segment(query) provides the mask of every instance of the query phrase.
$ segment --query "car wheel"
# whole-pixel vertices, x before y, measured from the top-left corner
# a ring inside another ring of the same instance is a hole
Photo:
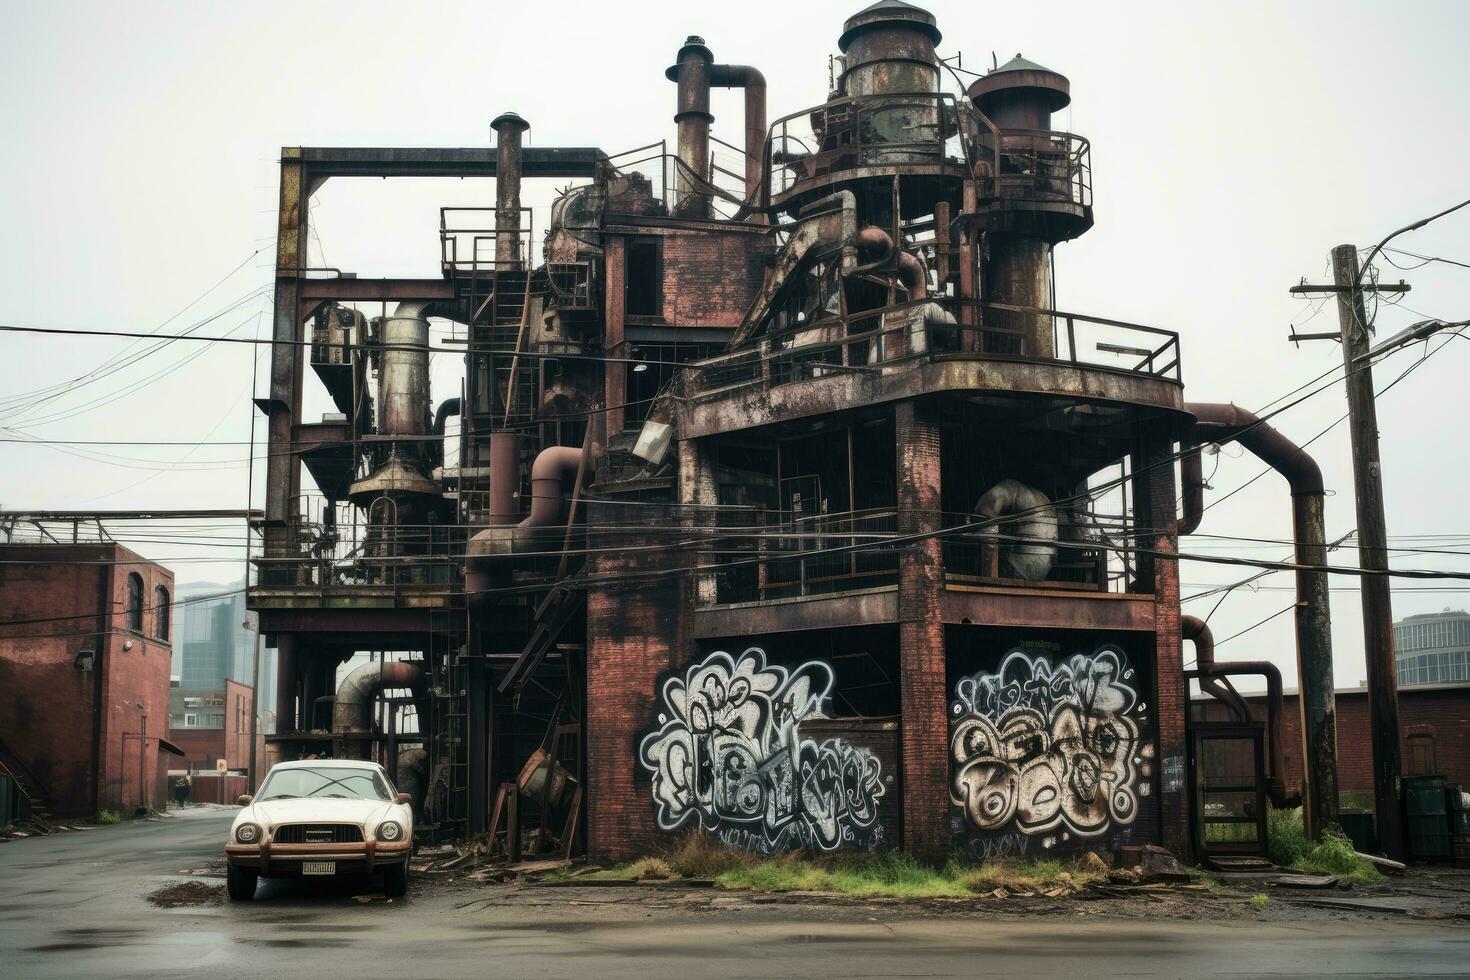
[[[406,893],[408,880],[408,865],[406,861],[397,864],[386,865],[383,870],[384,882],[384,894],[389,898],[402,896]]]
[[[240,901],[248,901],[254,898],[259,877],[258,872],[238,867],[234,865],[229,865],[227,871],[227,891],[230,899]]]

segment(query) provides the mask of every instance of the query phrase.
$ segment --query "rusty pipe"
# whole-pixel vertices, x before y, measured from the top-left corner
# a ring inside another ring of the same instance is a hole
[[[1305,451],[1254,414],[1231,404],[1187,403],[1185,409],[1197,417],[1190,443],[1236,441],[1287,478],[1292,495],[1295,562],[1300,566],[1296,572],[1296,629],[1304,766],[1306,777],[1306,828],[1314,838],[1338,817],[1338,792],[1330,604],[1327,572],[1319,570],[1326,564],[1325,497],[1321,469]],[[1202,484],[1196,473],[1185,470],[1186,479]],[[1186,500],[1195,493],[1192,486],[1186,488]]]
[[[332,734],[337,737],[334,752],[339,758],[368,758],[366,746],[361,740],[341,737],[371,733],[372,702],[383,690],[399,688],[409,689],[417,696],[424,694],[424,674],[420,664],[404,661],[377,661],[363,664],[349,673],[338,688],[332,710]]]
[[[566,500],[563,488],[574,481],[581,464],[582,452],[579,447],[553,446],[542,450],[537,456],[532,466],[531,479],[532,502],[530,515],[519,524],[523,528],[534,528],[554,526],[564,518]]]
[[[674,118],[677,126],[677,157],[681,165],[676,171],[676,214],[686,217],[709,218],[711,204],[710,195],[702,190],[700,183],[709,179],[709,130],[713,117],[709,110],[710,78],[713,56],[701,37],[691,34],[679,51],[674,65],[666,70],[665,76],[677,83],[677,110]]]
[[[1177,525],[1177,536],[1182,537],[1195,533],[1202,522],[1204,506],[1204,481],[1200,446],[1196,445],[1187,445],[1182,448],[1182,454],[1180,463],[1182,488],[1182,510],[1181,519]]]
[[[521,259],[519,233],[520,227],[522,167],[522,134],[531,125],[514,112],[504,112],[490,123],[497,134],[497,144],[495,240],[496,266],[501,269],[520,269]]]
[[[490,433],[489,442],[490,488],[488,520],[491,525],[506,525],[514,523],[519,512],[515,497],[520,486],[519,475],[519,434],[511,431],[499,431]]]
[[[1194,642],[1197,664],[1193,671],[1186,671],[1186,677],[1194,677],[1199,680],[1202,688],[1213,694],[1230,708],[1240,722],[1251,722],[1253,717],[1248,704],[1225,678],[1242,675],[1264,675],[1267,685],[1267,727],[1269,767],[1268,794],[1273,806],[1281,809],[1300,805],[1300,797],[1288,796],[1284,782],[1285,766],[1280,728],[1284,702],[1282,677],[1278,667],[1268,661],[1234,661],[1222,665],[1214,660],[1214,638],[1207,624],[1195,615],[1181,615],[1180,620],[1181,639]]]
[[[764,167],[763,158],[767,124],[767,86],[765,76],[755,67],[746,65],[710,65],[708,75],[710,84],[715,87],[744,89],[745,202],[747,207],[758,208],[764,206]],[[758,222],[766,221],[765,214],[758,214]]]
[[[493,512],[491,516],[492,526],[475,534],[466,545],[466,593],[473,593],[491,588],[494,578],[492,560],[511,556],[535,544],[537,530],[556,526],[566,522],[569,505],[567,488],[575,483],[582,468],[582,448],[555,446],[541,450],[533,463],[531,474],[531,513],[517,524],[512,524],[514,512],[508,520]],[[600,450],[594,443],[589,450],[594,459]],[[494,465],[492,461],[492,496],[495,492]]]
[[[922,262],[914,254],[898,249],[896,262],[899,279],[907,291],[912,302],[927,299],[927,274]],[[870,260],[856,272],[880,267],[892,257],[897,248],[888,232],[876,226],[865,226],[859,233],[857,243],[860,250],[869,252],[878,251],[878,257]]]

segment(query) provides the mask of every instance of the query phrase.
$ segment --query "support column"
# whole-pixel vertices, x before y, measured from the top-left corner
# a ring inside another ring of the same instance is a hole
[[[678,444],[680,502],[682,506],[681,522],[693,541],[703,536],[706,540],[714,534],[715,512],[712,508],[717,502],[717,496],[713,460],[705,442],[698,440],[684,440]],[[696,606],[708,606],[716,601],[716,578],[713,572],[693,574],[693,598]],[[709,564],[710,558],[706,553],[697,553],[697,564]]]
[[[1160,802],[1160,838],[1164,846],[1183,859],[1192,860],[1187,769],[1186,718],[1189,692],[1184,678],[1180,628],[1180,583],[1177,559],[1138,555],[1135,590],[1154,593],[1155,610],[1155,687],[1152,705],[1158,736],[1156,784]],[[1135,527],[1152,529],[1150,534],[1137,539],[1139,546],[1166,555],[1177,555],[1176,495],[1171,442],[1157,435],[1145,435],[1132,457]]]
[[[923,860],[941,860],[948,850],[949,768],[945,645],[940,606],[944,585],[941,544],[939,538],[927,538],[904,546],[899,556],[898,601],[900,660],[902,803],[902,845],[907,852]],[[936,532],[941,529],[940,432],[937,424],[925,418],[918,403],[908,400],[895,407],[898,528],[900,535]]]
[[[619,237],[608,237],[605,251],[605,324],[604,351],[609,358],[626,358],[625,328],[626,261],[625,240]],[[606,436],[610,439],[622,432],[625,415],[627,364],[614,360],[604,363],[606,411]]]
[[[593,577],[608,577],[608,581],[589,591],[587,599],[587,685],[586,716],[587,842],[589,859],[603,864],[620,861],[667,845],[673,838],[657,827],[650,775],[637,758],[640,739],[658,725],[661,684],[675,666],[687,659],[690,648],[685,577],[645,575],[690,561],[688,551],[618,552],[617,548],[643,543],[643,534],[636,531],[593,533],[589,530],[590,568]],[[588,529],[628,523],[627,507],[591,502],[588,513]],[[652,525],[673,526],[678,522],[677,508],[639,507],[641,519]]]
[[[263,556],[268,560],[261,569],[260,585],[294,584],[296,568],[286,560],[297,557],[293,539],[300,484],[299,458],[292,443],[292,427],[300,412],[302,384],[300,313],[300,277],[305,255],[309,178],[298,148],[282,148],[276,270],[269,396],[267,402],[266,497]]]
[[[296,654],[296,637],[292,634],[279,634],[276,639],[277,659],[276,682],[276,715],[275,730],[277,734],[298,732],[296,708],[297,675]]]

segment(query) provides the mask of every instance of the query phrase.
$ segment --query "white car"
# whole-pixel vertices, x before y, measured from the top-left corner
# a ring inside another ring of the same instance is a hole
[[[226,847],[228,895],[235,900],[253,899],[259,877],[327,876],[382,872],[385,894],[396,898],[406,891],[413,834],[413,814],[410,795],[397,792],[382,766],[370,761],[322,759],[280,763],[270,770],[256,795],[239,797],[243,809],[233,822]]]

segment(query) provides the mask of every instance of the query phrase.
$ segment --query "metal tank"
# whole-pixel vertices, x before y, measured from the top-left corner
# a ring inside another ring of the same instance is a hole
[[[826,127],[854,126],[864,146],[863,163],[870,165],[934,162],[942,134],[942,106],[939,97],[939,68],[935,48],[942,37],[933,14],[899,0],[881,0],[847,19],[838,43],[847,65],[839,84],[842,94],[854,98],[875,97],[858,103],[855,118],[844,122],[841,110],[830,112]],[[933,98],[882,97],[936,93]]]

